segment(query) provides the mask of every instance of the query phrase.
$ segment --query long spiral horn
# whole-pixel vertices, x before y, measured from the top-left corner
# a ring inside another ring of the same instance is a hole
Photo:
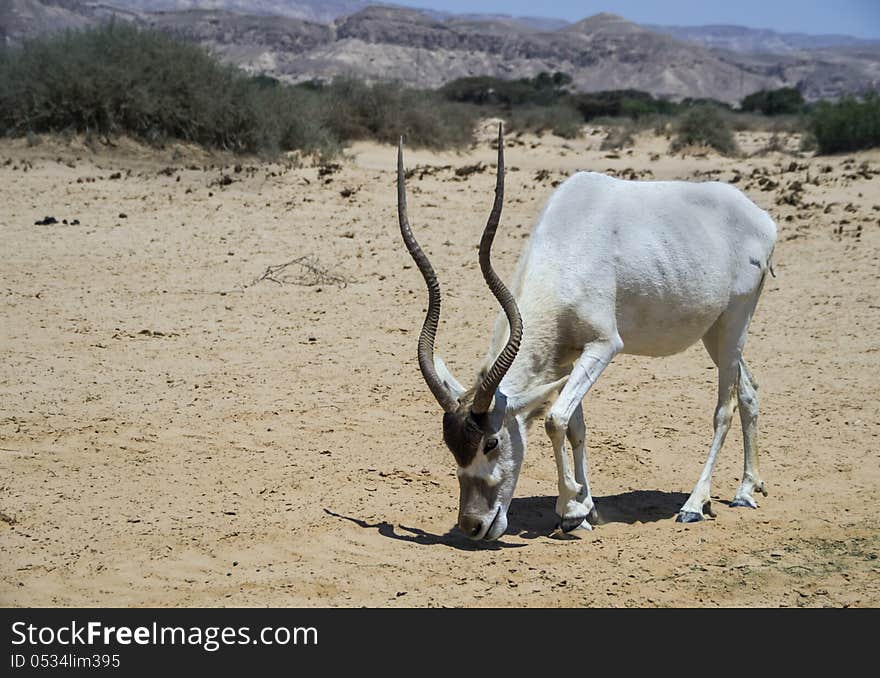
[[[500,219],[503,203],[504,185],[503,128],[499,123],[497,175],[494,204],[480,242],[479,253],[479,260],[484,279],[506,314],[510,328],[509,339],[492,366],[477,388],[474,396],[472,411],[477,415],[488,411],[498,386],[512,364],[519,349],[523,328],[522,320],[515,299],[491,266],[490,257],[491,248]]]
[[[418,345],[418,361],[421,372],[430,390],[445,412],[456,411],[459,402],[446,387],[438,375],[434,366],[433,349],[440,316],[440,287],[435,273],[427,256],[416,241],[408,222],[403,163],[403,138],[401,136],[398,151],[398,176],[397,180],[398,196],[398,214],[401,233],[407,248],[423,277],[428,288],[429,296],[428,310],[420,333]]]

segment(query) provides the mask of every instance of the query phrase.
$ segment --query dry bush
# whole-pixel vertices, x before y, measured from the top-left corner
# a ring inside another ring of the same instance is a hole
[[[738,148],[730,128],[722,115],[716,107],[709,105],[700,105],[692,108],[679,119],[676,126],[676,135],[671,144],[670,149],[674,153],[688,146],[709,146],[724,155],[733,155],[738,153]]]
[[[562,138],[571,139],[578,137],[584,124],[581,114],[573,106],[563,103],[544,106],[531,106],[515,107],[504,114],[507,119],[508,129],[513,132],[531,132],[539,135],[548,132]]]
[[[370,139],[388,143],[396,143],[401,134],[405,135],[408,145],[435,148],[461,147],[471,143],[478,116],[476,106],[447,101],[435,93],[408,89],[396,83],[377,83],[372,85],[350,78],[339,78],[320,90],[324,98],[322,114],[327,126],[337,138],[343,141]]]
[[[634,143],[634,137],[637,131],[634,124],[618,124],[610,126],[605,137],[600,144],[600,150],[606,151],[611,150],[619,150],[623,148],[631,147]]]

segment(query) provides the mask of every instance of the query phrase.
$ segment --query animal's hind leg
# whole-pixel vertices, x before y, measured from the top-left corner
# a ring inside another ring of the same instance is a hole
[[[746,507],[757,508],[757,504],[752,496],[755,491],[768,495],[759,474],[757,440],[759,404],[757,391],[758,387],[744,361],[740,359],[739,366],[739,382],[737,391],[743,435],[744,453],[744,468],[742,482],[730,506],[735,507]]]
[[[714,436],[708,457],[696,486],[677,516],[677,522],[695,522],[703,519],[704,512],[712,516],[710,487],[712,474],[717,457],[729,429],[736,403],[736,395],[739,381],[741,356],[754,306],[753,298],[744,298],[727,309],[713,325],[703,338],[704,345],[718,368],[718,397],[714,415]]]
[[[708,457],[698,481],[688,500],[681,509],[677,518],[677,522],[693,522],[702,520],[704,511],[712,516],[710,488],[712,474],[717,456],[728,432],[735,407],[734,399],[738,369],[738,360],[731,365],[729,361],[724,361],[719,368],[719,376],[718,399],[714,415],[714,436]]]

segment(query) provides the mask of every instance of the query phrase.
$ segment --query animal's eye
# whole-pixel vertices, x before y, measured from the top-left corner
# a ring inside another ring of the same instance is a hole
[[[498,444],[498,438],[491,438],[485,441],[484,448],[484,453],[488,453],[487,454],[496,448]]]

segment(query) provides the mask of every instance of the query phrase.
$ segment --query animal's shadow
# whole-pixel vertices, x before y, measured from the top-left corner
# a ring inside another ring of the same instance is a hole
[[[395,525],[386,521],[371,523],[361,519],[336,513],[325,508],[324,512],[332,517],[339,518],[349,521],[363,528],[375,529],[384,537],[426,546],[444,545],[461,550],[471,551],[488,549],[493,550],[500,550],[506,548],[519,548],[526,545],[522,544],[509,544],[502,541],[486,542],[476,542],[467,538],[454,527],[442,535],[430,533],[419,528],[408,527],[403,525]]]
[[[638,490],[602,497],[594,497],[595,507],[598,518],[596,525],[619,523],[653,522],[674,518],[688,498],[688,494],[656,490]],[[548,536],[559,521],[555,511],[556,497],[550,496],[517,498],[513,499],[508,515],[509,524],[506,534],[519,536],[526,539]]]
[[[649,522],[670,519],[676,515],[687,498],[687,494],[652,490],[644,490],[594,498],[599,524]],[[357,518],[336,513],[325,508],[324,512],[333,517],[349,521],[363,528],[375,529],[384,537],[426,546],[443,545],[462,550],[470,550],[517,548],[526,545],[505,543],[503,539],[492,542],[475,542],[468,539],[454,527],[444,534],[434,534],[418,528],[397,525],[384,521],[373,523]],[[558,521],[555,511],[555,496],[516,498],[512,501],[508,515],[509,524],[505,535],[515,535],[525,539],[552,536]]]

